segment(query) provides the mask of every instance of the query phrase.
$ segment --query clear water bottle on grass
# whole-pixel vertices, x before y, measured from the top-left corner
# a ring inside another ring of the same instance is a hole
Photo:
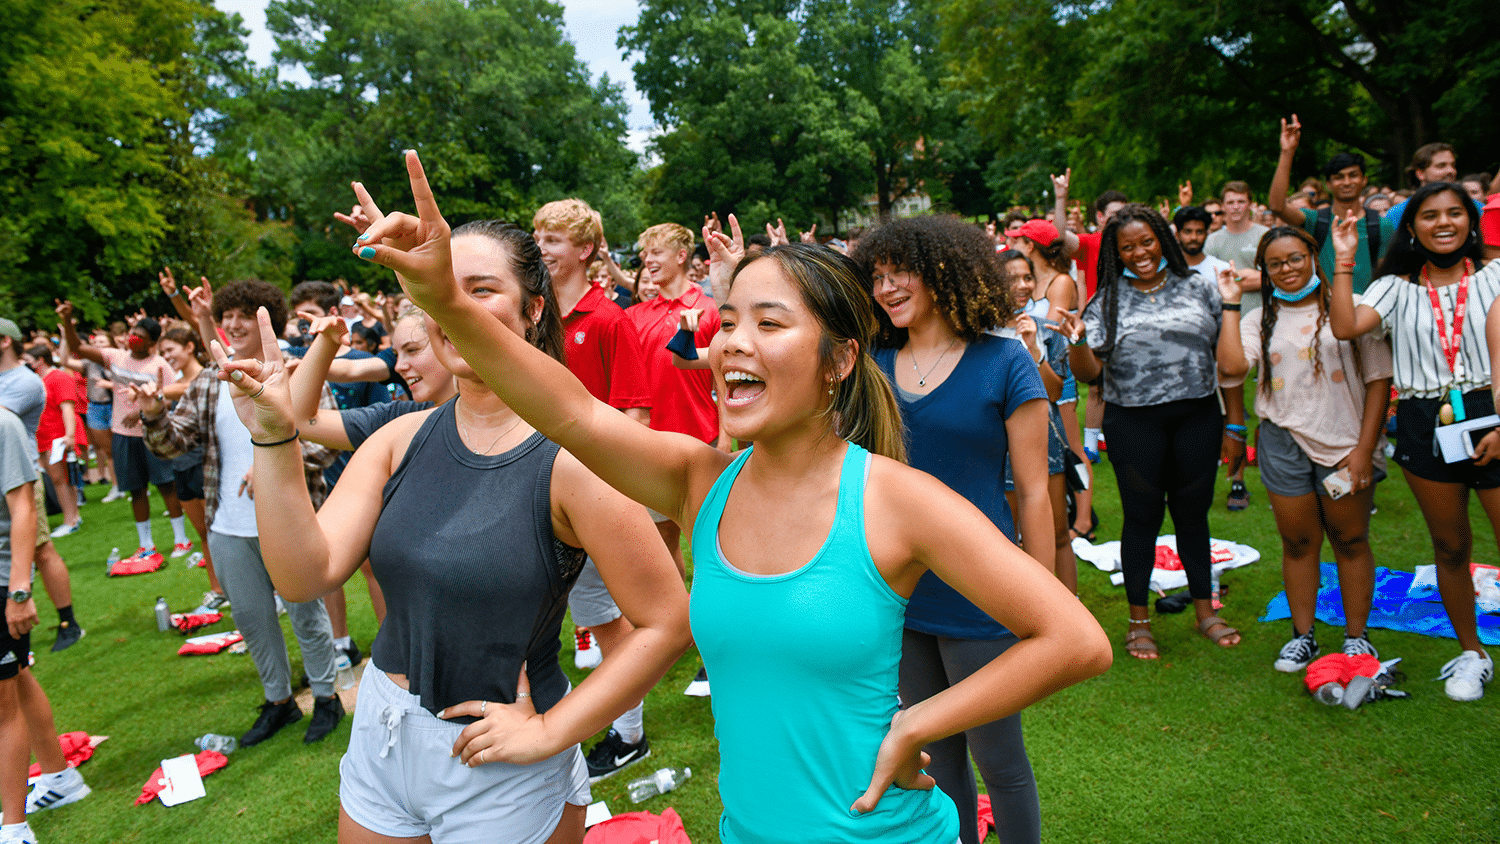
[[[106,575],[111,577],[113,568],[121,559],[119,547],[115,547],[107,559],[106,564]]]
[[[356,680],[352,664],[348,655],[341,651],[336,651],[336,689],[341,690],[347,690],[354,687]]]
[[[691,769],[685,768],[662,768],[650,775],[631,782],[628,786],[628,794],[632,803],[640,803],[651,798],[674,790],[682,785],[691,775]]]
[[[239,744],[235,737],[226,735],[209,733],[195,740],[194,744],[202,750],[210,750],[227,755],[235,751]]]

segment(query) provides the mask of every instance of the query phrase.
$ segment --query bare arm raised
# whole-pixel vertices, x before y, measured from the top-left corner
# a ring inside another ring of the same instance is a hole
[[[1333,274],[1329,318],[1329,325],[1335,337],[1341,340],[1352,340],[1378,327],[1380,323],[1379,312],[1365,304],[1355,305],[1353,298],[1353,269],[1358,247],[1357,219],[1351,214],[1342,219],[1336,220],[1330,235],[1335,248],[1335,269]]]
[[[1294,226],[1300,226],[1304,223],[1299,210],[1287,208],[1287,196],[1293,159],[1300,142],[1300,125],[1297,116],[1293,113],[1290,124],[1284,118],[1281,122],[1280,139],[1280,155],[1277,167],[1270,186],[1267,204],[1271,211],[1288,224]]]

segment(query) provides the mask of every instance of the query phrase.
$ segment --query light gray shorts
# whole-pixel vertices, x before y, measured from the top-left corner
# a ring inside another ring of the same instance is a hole
[[[1336,469],[1313,462],[1289,432],[1269,420],[1261,419],[1256,437],[1257,463],[1262,483],[1271,494],[1287,497],[1295,497],[1313,493],[1323,497],[1330,497],[1322,483],[1326,477],[1335,473]],[[1386,478],[1383,455],[1377,451],[1371,480],[1378,482]]]
[[[429,835],[435,844],[495,842],[544,842],[555,831],[566,803],[585,806],[591,802],[587,768],[578,745],[531,766],[494,762],[471,769],[449,755],[464,725],[440,720],[422,707],[419,698],[398,686],[372,662],[365,672],[347,751],[340,763],[340,799],[343,810],[359,825],[381,835],[406,839]]]
[[[569,608],[574,624],[579,627],[594,627],[609,623],[621,617],[621,612],[608,591],[591,557],[587,559],[568,597]]]
[[[653,522],[658,524],[671,521],[671,517],[654,510],[654,509],[647,507],[648,512],[652,518]]]

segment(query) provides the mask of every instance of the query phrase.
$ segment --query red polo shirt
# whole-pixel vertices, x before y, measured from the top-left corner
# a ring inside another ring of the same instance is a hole
[[[651,407],[650,388],[635,328],[621,308],[610,299],[602,288],[590,285],[587,293],[562,320],[567,366],[595,398],[619,409]]]
[[[666,345],[677,332],[680,312],[697,307],[703,310],[695,337],[696,346],[705,347],[718,330],[720,322],[716,303],[695,284],[688,283],[682,295],[670,300],[663,296],[632,306],[624,313],[637,329],[651,386],[651,428],[688,434],[710,444],[717,440],[719,430],[717,410],[714,400],[712,374],[707,370],[686,370],[675,367]]]

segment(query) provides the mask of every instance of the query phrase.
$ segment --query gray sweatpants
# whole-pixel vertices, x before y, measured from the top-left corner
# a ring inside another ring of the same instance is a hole
[[[209,530],[208,542],[217,575],[231,604],[232,619],[243,636],[263,685],[265,699],[278,702],[292,695],[291,668],[285,640],[278,619],[273,585],[264,564],[258,538],[229,536]],[[326,697],[334,694],[335,658],[331,626],[323,600],[302,603],[284,602],[302,653],[303,664],[315,697]]]

